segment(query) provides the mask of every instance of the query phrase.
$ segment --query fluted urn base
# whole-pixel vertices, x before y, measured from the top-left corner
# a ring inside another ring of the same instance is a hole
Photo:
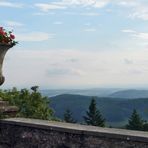
[[[0,85],[2,85],[4,83],[5,79],[4,75],[3,77],[2,75],[0,78]]]
[[[5,78],[2,73],[2,70],[4,58],[6,54],[6,53],[9,49],[13,47],[12,45],[0,43],[0,85],[2,85],[4,83],[5,79]]]

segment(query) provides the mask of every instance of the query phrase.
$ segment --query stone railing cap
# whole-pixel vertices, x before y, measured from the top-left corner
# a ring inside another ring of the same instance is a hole
[[[0,120],[0,123],[12,124],[14,125],[21,126],[25,126],[34,128],[47,129],[55,131],[61,131],[71,133],[80,134],[84,134],[88,135],[104,137],[121,139],[125,140],[138,141],[148,142],[148,132],[136,131],[122,129],[108,128],[104,128],[93,126],[89,126],[77,124],[73,124],[69,123],[59,122],[43,120],[34,119],[18,118],[8,118],[10,119],[6,119]]]

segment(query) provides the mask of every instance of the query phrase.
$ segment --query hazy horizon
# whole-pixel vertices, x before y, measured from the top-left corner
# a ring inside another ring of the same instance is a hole
[[[52,89],[50,90],[54,89],[58,90],[59,88],[59,90],[64,89],[68,90],[69,89],[79,89],[83,90],[92,89],[120,89],[124,90],[129,89],[133,89],[142,90],[140,89],[144,90],[148,90],[148,86],[142,86],[136,85],[138,86],[104,86],[100,87],[102,86],[98,87],[100,86],[96,87],[98,86],[94,87],[96,86],[93,87],[87,86],[88,87],[84,86],[79,86],[75,87],[73,86],[69,87],[71,86],[67,87],[43,87],[39,86],[40,89]],[[32,86],[27,87],[29,88]]]

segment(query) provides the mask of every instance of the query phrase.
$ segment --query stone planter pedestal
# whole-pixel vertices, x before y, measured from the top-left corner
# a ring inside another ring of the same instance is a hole
[[[19,109],[15,106],[10,106],[8,102],[7,101],[3,101],[1,97],[0,100],[0,114],[4,115],[5,117],[5,115],[11,117],[15,117],[18,110]],[[1,86],[4,82],[5,80],[5,76],[4,78],[2,71],[4,58],[8,50],[14,46],[8,44],[4,44],[0,43],[0,84]]]
[[[3,63],[5,55],[8,50],[14,46],[0,43],[0,85],[2,85],[4,83],[5,79],[5,78],[2,73]]]

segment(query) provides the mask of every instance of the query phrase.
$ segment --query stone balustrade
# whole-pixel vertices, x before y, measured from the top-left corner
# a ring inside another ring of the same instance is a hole
[[[86,126],[77,124],[73,124],[58,122],[49,121],[32,119],[18,118],[9,118],[11,119],[0,120],[0,148],[148,148],[148,132],[133,131],[121,129],[105,128],[90,126]]]

